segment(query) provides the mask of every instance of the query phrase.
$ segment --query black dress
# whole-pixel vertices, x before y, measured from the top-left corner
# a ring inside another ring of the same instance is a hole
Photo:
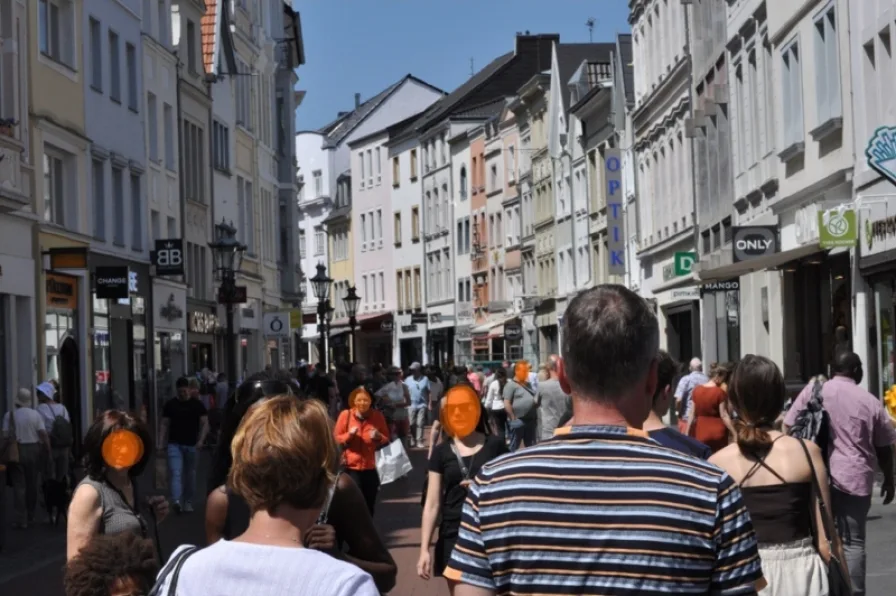
[[[435,575],[441,575],[449,561],[458,536],[463,506],[467,495],[467,489],[460,484],[465,478],[455,454],[451,448],[454,440],[448,439],[435,447],[429,462],[429,471],[442,475],[441,518],[433,563]],[[508,452],[506,444],[497,437],[487,436],[481,449],[474,455],[462,458],[470,479],[476,476],[482,466],[498,456]]]

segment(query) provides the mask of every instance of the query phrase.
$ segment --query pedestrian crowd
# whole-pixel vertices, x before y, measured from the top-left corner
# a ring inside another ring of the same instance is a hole
[[[704,368],[699,358],[682,367],[660,348],[658,322],[647,302],[622,286],[603,285],[581,293],[570,302],[563,318],[561,351],[533,372],[526,361],[488,367],[394,367],[351,365],[258,372],[210,405],[197,398],[188,378],[176,381],[176,395],[162,405],[159,436],[153,437],[142,418],[120,410],[103,411],[86,432],[82,447],[84,476],[77,484],[67,511],[67,596],[143,594],[192,596],[202,594],[374,596],[394,590],[398,568],[373,523],[381,482],[406,481],[406,467],[385,478],[383,460],[405,461],[410,448],[427,452],[417,574],[428,581],[443,578],[453,596],[512,594],[757,594],[776,596],[865,595],[865,532],[878,468],[884,504],[894,498],[894,424],[881,402],[861,388],[863,365],[855,353],[839,350],[829,379],[817,377],[792,401],[777,364],[756,354]],[[0,455],[13,469],[17,526],[33,523],[39,479],[70,481],[71,423],[52,383],[38,385],[36,408],[29,389],[18,393],[14,415],[3,417]],[[197,453],[214,436],[205,500],[205,545],[183,545],[164,557],[152,529],[170,513],[188,515],[195,510]],[[167,495],[141,494],[140,477],[152,462],[168,477]],[[663,420],[672,411],[678,414],[677,427]],[[210,409],[218,419],[212,430]]]

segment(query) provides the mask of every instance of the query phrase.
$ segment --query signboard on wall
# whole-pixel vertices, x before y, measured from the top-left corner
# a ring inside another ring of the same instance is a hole
[[[99,266],[95,268],[94,279],[96,298],[101,299],[117,300],[129,298],[131,283],[131,277],[128,267],[124,266]]]
[[[270,312],[263,315],[263,324],[264,336],[268,338],[290,338],[290,316],[289,312]]]
[[[861,210],[862,221],[861,226],[860,240],[861,256],[866,257],[896,249],[896,198],[890,197],[889,200],[868,201]]]
[[[779,246],[777,230],[776,226],[744,226],[732,228],[733,235],[732,244],[733,263],[741,262],[772,255],[779,252]]]
[[[621,153],[618,148],[611,148],[606,150],[604,158],[605,178],[607,182],[606,190],[607,196],[607,229],[608,239],[607,244],[608,272],[612,275],[624,275],[626,271],[625,260],[624,199],[622,185],[622,174]]]
[[[896,186],[896,126],[882,126],[877,129],[870,140],[865,152],[866,159],[869,166],[886,178]]]
[[[77,300],[78,278],[65,275],[46,273],[46,306],[50,308],[69,309],[73,310],[77,308]]]
[[[845,210],[819,211],[818,216],[819,244],[822,249],[829,249],[839,247],[850,247],[855,245],[858,238],[858,225],[856,212],[852,209]]]

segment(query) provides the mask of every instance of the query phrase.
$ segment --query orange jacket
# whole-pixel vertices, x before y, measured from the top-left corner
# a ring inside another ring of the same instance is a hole
[[[346,469],[355,470],[369,470],[376,469],[375,453],[378,448],[390,442],[389,433],[385,419],[379,411],[371,409],[364,420],[359,420],[351,410],[344,410],[340,413],[334,428],[334,433],[337,443],[343,447],[343,457]],[[369,434],[374,428],[382,435],[377,439],[372,439]],[[351,431],[357,428],[357,432],[353,435]]]

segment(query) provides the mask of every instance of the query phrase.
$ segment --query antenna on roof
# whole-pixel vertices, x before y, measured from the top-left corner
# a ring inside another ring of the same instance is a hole
[[[472,56],[470,59],[470,77],[473,77],[475,74],[474,59]]]
[[[589,42],[593,44],[593,32],[596,22],[596,21],[593,17],[589,17],[586,21],[585,25],[588,29],[589,33]]]

